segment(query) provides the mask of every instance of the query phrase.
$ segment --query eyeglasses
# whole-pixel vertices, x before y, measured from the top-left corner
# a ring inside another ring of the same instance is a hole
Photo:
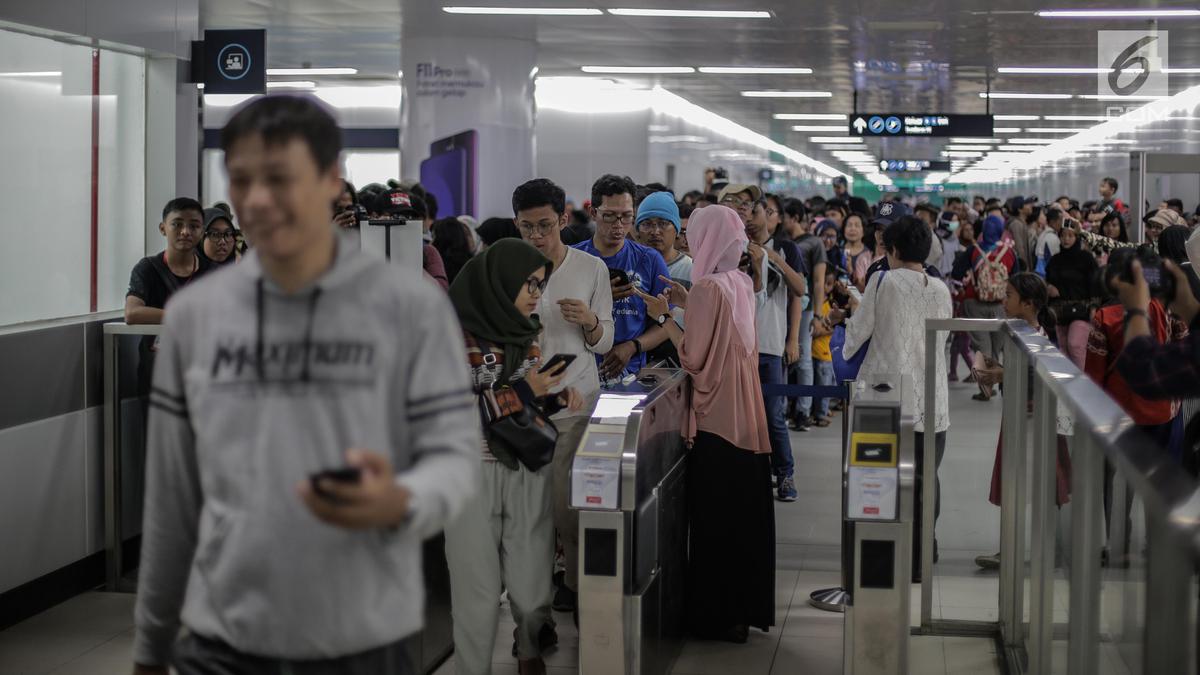
[[[721,204],[737,210],[745,210],[753,208],[754,200],[743,200],[733,195],[723,198],[720,202]]]
[[[632,224],[635,217],[633,212],[618,213],[609,211],[599,212],[600,219],[606,224],[612,225],[619,221],[623,224],[627,225]]]
[[[212,241],[218,242],[222,241],[235,239],[235,234],[231,231],[213,231],[211,230],[206,233],[206,238]]]
[[[532,276],[526,279],[526,289],[529,295],[540,294],[544,292],[548,282],[547,278],[538,279],[537,277]]]
[[[666,220],[654,218],[656,219],[648,219],[638,224],[639,231],[644,232],[658,231],[661,232],[675,228],[674,224]]]
[[[545,236],[551,233],[557,226],[557,224],[549,221],[544,221],[537,223],[523,222],[518,223],[518,228],[523,234],[528,235],[536,234],[540,236]]]

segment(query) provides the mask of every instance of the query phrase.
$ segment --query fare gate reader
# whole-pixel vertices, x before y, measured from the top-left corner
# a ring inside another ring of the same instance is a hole
[[[907,377],[884,375],[853,383],[847,414],[848,426],[843,468],[844,520],[843,561],[847,592],[844,625],[844,672],[850,675],[900,675],[908,672],[908,662],[913,512],[915,483],[911,380]]]
[[[668,672],[685,639],[684,590],[687,552],[685,474],[686,450],[681,433],[688,406],[688,379],[680,369],[644,368],[635,382],[603,391],[573,461],[570,478],[570,507],[577,513],[579,525],[579,571],[578,586],[580,675],[662,675]]]

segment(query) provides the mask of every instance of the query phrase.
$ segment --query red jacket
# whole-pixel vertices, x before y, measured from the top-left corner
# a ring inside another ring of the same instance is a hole
[[[1136,395],[1128,386],[1123,376],[1115,369],[1115,364],[1124,347],[1124,308],[1119,304],[1111,304],[1097,310],[1093,317],[1086,358],[1085,371],[1088,376],[1102,386],[1138,425],[1156,425],[1170,422],[1176,412],[1175,402],[1168,400],[1149,400]],[[1182,339],[1187,329],[1179,322],[1169,318],[1158,300],[1152,300],[1149,309],[1148,318],[1154,340],[1161,344],[1171,340]]]

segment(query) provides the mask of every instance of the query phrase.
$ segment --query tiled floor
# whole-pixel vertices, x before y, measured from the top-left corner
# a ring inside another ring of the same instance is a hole
[[[673,669],[676,675],[763,675],[776,674],[833,675],[841,672],[842,635],[841,615],[818,611],[806,604],[810,591],[837,584],[840,549],[840,416],[831,427],[792,435],[799,500],[791,504],[777,504],[777,627],[767,634],[754,632],[746,645],[698,642],[686,643]],[[943,504],[937,531],[941,556],[933,584],[934,617],[995,620],[998,594],[996,573],[976,570],[973,556],[998,549],[999,511],[985,501],[999,426],[1000,402],[978,403],[971,400],[973,386],[957,385],[951,388],[953,425],[942,470]],[[90,592],[0,633],[0,675],[37,674],[124,675],[129,672],[133,596]],[[911,642],[911,672],[920,675],[984,675],[1001,672],[993,641],[975,638],[914,637]],[[578,671],[578,639],[569,617],[559,615],[560,647],[546,659],[552,673],[563,675]],[[517,667],[509,652],[512,626],[504,611],[496,645],[494,674],[515,674]],[[1056,619],[1066,621],[1066,582],[1056,586]],[[919,589],[914,586],[912,624],[919,623]],[[453,674],[452,661],[439,670],[439,675]],[[1121,674],[1120,668],[1106,665],[1106,673]],[[1105,586],[1106,594],[1117,593],[1116,587]]]

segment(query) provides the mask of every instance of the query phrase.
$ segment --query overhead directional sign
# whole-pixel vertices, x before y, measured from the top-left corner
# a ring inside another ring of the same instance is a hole
[[[950,136],[992,137],[993,132],[993,116],[977,114],[953,114],[931,113],[912,114],[894,113],[864,113],[848,115],[849,133],[856,136],[874,137],[907,136],[941,137]]]
[[[205,94],[260,94],[266,91],[265,56],[265,29],[248,29],[244,30],[205,30],[202,54],[205,63],[204,76]]]
[[[885,172],[916,172],[929,171],[933,172],[942,171],[951,171],[949,160],[906,160],[884,159],[879,161],[879,170]]]

